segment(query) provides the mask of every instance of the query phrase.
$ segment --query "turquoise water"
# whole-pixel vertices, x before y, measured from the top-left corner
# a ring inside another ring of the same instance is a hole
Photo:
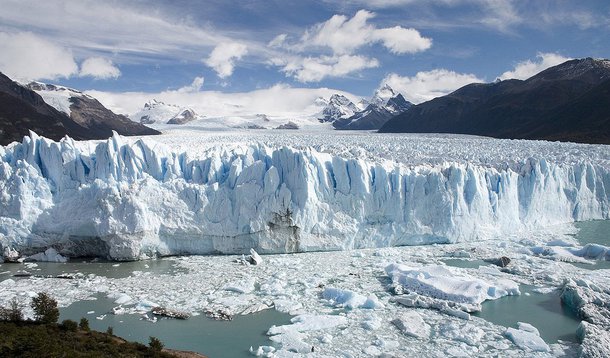
[[[593,220],[591,221],[578,222],[574,224],[579,230],[574,236],[580,245],[593,244],[599,244],[605,246],[610,247],[610,220]],[[610,261],[604,260],[590,260],[590,264],[586,263],[573,263],[573,265],[587,270],[610,269]]]
[[[529,323],[538,329],[543,339],[548,343],[555,343],[560,340],[576,342],[576,330],[580,322],[576,315],[562,305],[559,290],[546,294],[541,294],[533,291],[533,287],[526,285],[520,285],[521,296],[507,296],[494,300],[485,301],[482,306],[482,311],[472,314],[490,322],[507,327],[517,327],[517,322]],[[447,259],[443,260],[449,266],[464,268],[475,268],[490,264],[482,260]]]
[[[581,245],[585,245],[589,243],[593,243],[600,244],[606,246],[610,246],[610,220],[593,220],[589,221],[578,222],[574,224],[579,230],[575,237]]]
[[[490,263],[480,259],[460,259],[450,258],[452,259],[448,259],[440,260],[443,262],[447,265],[449,266],[461,268],[470,268],[477,269],[481,266],[485,266],[490,265]]]
[[[103,296],[94,301],[80,301],[60,310],[60,320],[71,319],[78,322],[82,316],[87,318],[91,328],[100,331],[105,331],[109,326],[113,326],[113,333],[128,340],[148,344],[150,335],[159,338],[168,348],[200,352],[211,358],[218,357],[251,357],[248,348],[252,345],[255,349],[261,345],[270,345],[266,332],[273,325],[289,324],[291,316],[271,309],[244,316],[235,316],[232,321],[217,321],[206,317],[202,315],[189,318],[188,320],[160,319],[155,323],[143,320],[137,315],[117,315],[107,314],[102,321],[95,318],[108,312],[117,305]],[[92,314],[88,314],[89,311],[96,311]]]
[[[559,290],[546,294],[542,294],[533,292],[533,287],[525,285],[520,285],[521,295],[517,296],[506,296],[496,300],[483,302],[482,311],[474,314],[476,316],[496,324],[508,327],[517,327],[517,322],[523,322],[531,324],[538,329],[542,338],[548,343],[554,343],[560,340],[576,342],[576,331],[580,321],[575,314],[561,304]]]
[[[0,265],[0,281],[9,278],[13,278],[13,275],[20,273],[28,273],[34,276],[56,276],[62,274],[82,274],[86,275],[93,274],[110,278],[122,278],[131,276],[135,271],[149,272],[155,274],[167,274],[171,275],[187,271],[175,264],[175,260],[171,258],[163,258],[161,259],[126,262],[114,262],[99,260],[93,260],[73,259],[66,263],[43,262],[29,263],[5,263]]]
[[[102,295],[96,300],[76,302],[68,307],[60,309],[60,320],[71,319],[78,322],[82,316],[87,318],[92,329],[103,331],[112,325],[114,334],[129,340],[148,344],[150,335],[159,338],[168,348],[200,352],[209,357],[251,357],[248,348],[271,344],[266,335],[267,330],[273,325],[289,324],[291,316],[272,309],[244,316],[235,316],[232,321],[216,321],[203,315],[191,317],[187,320],[180,320],[161,318],[155,323],[144,320],[138,315],[119,315],[107,314],[116,304]],[[40,262],[35,264],[18,264],[8,263],[0,264],[0,281],[9,278],[18,280],[27,278],[14,277],[13,275],[26,272],[34,276],[56,276],[62,274],[91,274],[113,278],[129,277],[135,271],[149,272],[153,274],[175,275],[186,270],[176,265],[176,260],[172,258],[129,262],[117,262],[82,260],[72,260],[67,263],[52,263]],[[96,319],[99,315],[106,315],[103,320]],[[87,313],[94,310],[93,314]]]

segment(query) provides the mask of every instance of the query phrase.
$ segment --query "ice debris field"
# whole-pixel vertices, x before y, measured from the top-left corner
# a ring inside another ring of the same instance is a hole
[[[154,307],[221,318],[273,309],[293,315],[291,324],[268,327],[268,342],[250,350],[252,355],[286,357],[303,354],[332,357],[389,356],[455,357],[472,356],[608,356],[610,344],[610,276],[607,269],[588,270],[575,265],[606,261],[610,257],[603,243],[580,244],[572,237],[574,220],[609,219],[610,153],[607,146],[527,141],[511,141],[461,136],[298,133],[287,135],[262,130],[259,134],[233,133],[168,133],[159,137],[138,139],[115,136],[107,141],[77,142],[67,139],[57,143],[34,135],[0,150],[0,240],[5,256],[60,262],[71,256],[94,255],[124,260],[170,255],[223,253],[252,255],[168,257],[179,270],[169,273],[139,270],[124,277],[71,273],[71,280],[37,275],[37,263],[0,264],[0,305],[15,297],[25,302],[38,291],[48,291],[62,306],[104,295],[116,303],[115,310],[98,315],[149,314]],[[525,319],[508,328],[476,316],[490,301],[523,295],[522,285],[534,286],[536,294],[558,293],[564,305],[581,319],[576,341],[543,339],[537,328]],[[502,263],[467,268],[447,266],[445,259],[466,261],[489,260]],[[12,277],[13,265],[23,265],[32,277]]]

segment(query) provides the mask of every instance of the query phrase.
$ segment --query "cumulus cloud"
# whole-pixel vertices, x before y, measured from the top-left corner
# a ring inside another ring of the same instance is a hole
[[[189,85],[182,87],[177,90],[180,93],[188,93],[199,92],[201,89],[204,83],[204,77],[195,77],[192,83]]]
[[[336,54],[351,54],[360,47],[379,42],[392,52],[397,54],[421,52],[430,48],[433,40],[424,37],[415,29],[398,26],[387,28],[378,28],[368,23],[370,19],[374,18],[375,14],[366,10],[359,10],[351,19],[343,15],[335,15],[325,22],[316,25],[305,32],[301,39],[300,47],[319,46],[330,48]]]
[[[420,33],[416,30],[411,28],[405,28],[398,26],[390,28],[376,29],[372,34],[372,39],[381,41],[385,47],[393,53],[399,54],[408,53],[414,53],[426,50],[430,48],[432,44],[432,40],[428,38],[422,37]]]
[[[556,53],[538,53],[535,60],[526,60],[518,63],[513,70],[504,72],[497,78],[501,80],[512,79],[519,79],[524,80],[548,68],[562,63],[571,59]]]
[[[114,65],[112,61],[105,58],[99,57],[90,57],[82,62],[80,71],[79,75],[83,77],[87,76],[92,77],[96,79],[105,79],[118,78],[121,74],[119,68]]]
[[[445,95],[465,85],[476,82],[484,82],[473,74],[464,74],[444,69],[433,69],[435,70],[418,72],[415,76],[409,77],[404,77],[394,73],[387,76],[381,81],[381,86],[387,84],[394,89],[403,94],[406,99],[416,104],[433,99],[433,98]]]
[[[0,41],[2,48],[0,51],[0,71],[13,78],[21,80],[29,80],[65,78],[75,75],[78,71],[78,67],[71,52],[66,49],[29,32],[11,33],[0,32]]]
[[[271,59],[268,63],[280,67],[285,74],[301,82],[317,82],[329,77],[344,77],[362,70],[380,66],[379,61],[375,58],[356,53],[362,47],[378,43],[394,54],[416,53],[426,50],[432,46],[432,40],[423,36],[415,29],[398,26],[383,28],[379,28],[369,22],[376,14],[366,10],[360,10],[350,18],[344,15],[335,15],[326,21],[315,25],[306,30],[296,41],[288,41],[288,34],[281,34],[275,37],[267,46],[287,51]]]
[[[360,70],[379,66],[379,62],[375,59],[357,55],[341,55],[338,56],[302,57],[295,57],[285,62],[282,71],[289,75],[291,75],[297,80],[301,82],[317,82],[327,77],[341,77]],[[281,64],[281,59],[276,62]]]
[[[225,78],[231,76],[234,70],[235,62],[236,60],[240,60],[247,52],[247,46],[240,43],[232,42],[230,43],[223,43],[216,46],[208,58],[204,60],[204,63],[215,70],[220,78]]]

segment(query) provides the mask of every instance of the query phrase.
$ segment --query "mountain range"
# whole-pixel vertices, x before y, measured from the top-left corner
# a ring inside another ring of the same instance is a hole
[[[378,89],[370,99],[363,99],[356,104],[342,94],[334,94],[329,99],[317,98],[315,105],[323,109],[315,116],[308,115],[288,126],[287,118],[258,115],[211,118],[205,125],[219,127],[257,129],[262,128],[311,128],[319,126],[319,122],[330,123],[335,129],[350,130],[377,130],[381,132],[444,133],[466,134],[515,139],[536,139],[610,144],[610,60],[586,58],[571,60],[547,69],[525,80],[512,79],[490,83],[475,83],[467,85],[447,95],[416,105],[409,102],[399,93],[386,85]],[[144,105],[143,109],[127,117],[115,114],[89,95],[67,87],[36,82],[21,84],[0,73],[0,146],[20,140],[31,130],[46,137],[57,140],[67,135],[78,140],[107,138],[115,131],[123,135],[151,135],[160,133],[143,124],[183,124],[203,118],[191,109],[152,100]],[[196,122],[195,126],[204,124]]]
[[[412,105],[400,93],[396,93],[390,86],[386,85],[378,89],[370,100],[363,99],[356,105],[343,95],[335,94],[326,102],[319,118],[320,122],[331,122],[335,129],[346,130],[372,130],[381,128],[389,119],[408,110]],[[325,103],[321,100],[317,100],[320,102]]]
[[[131,121],[127,117],[113,113],[95,99],[78,91],[64,87],[34,82],[24,85],[14,81],[0,72],[0,145],[6,145],[14,141],[20,141],[30,130],[51,139],[58,140],[67,135],[77,140],[94,139],[104,139],[110,137],[113,131],[123,135],[147,135],[160,134],[160,132]]]
[[[467,85],[447,95],[414,106],[407,111],[393,118],[380,128],[380,132],[443,133],[467,134],[516,139],[535,139],[610,144],[610,61],[598,59],[587,58],[568,61],[545,70],[525,80],[507,80],[490,83],[476,83]]]

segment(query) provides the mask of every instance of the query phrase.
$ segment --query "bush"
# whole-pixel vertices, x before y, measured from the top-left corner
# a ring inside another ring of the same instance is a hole
[[[112,326],[108,326],[107,330],[106,331],[107,334],[109,335],[113,335],[113,328]]]
[[[75,321],[67,319],[67,320],[62,321],[61,326],[61,328],[67,331],[76,332],[78,328],[78,324]]]
[[[18,298],[14,298],[9,301],[9,308],[0,307],[0,321],[20,322],[24,319],[22,311],[22,307],[20,303],[17,299]]]
[[[86,331],[90,331],[89,322],[87,318],[81,318],[79,324],[79,328],[82,330]]]
[[[164,345],[158,338],[151,336],[149,338],[149,345],[152,350],[158,352],[162,351]]]
[[[46,293],[42,292],[32,299],[31,306],[34,311],[36,321],[47,324],[52,323],[57,323],[59,316],[59,311],[57,307],[57,301]]]

